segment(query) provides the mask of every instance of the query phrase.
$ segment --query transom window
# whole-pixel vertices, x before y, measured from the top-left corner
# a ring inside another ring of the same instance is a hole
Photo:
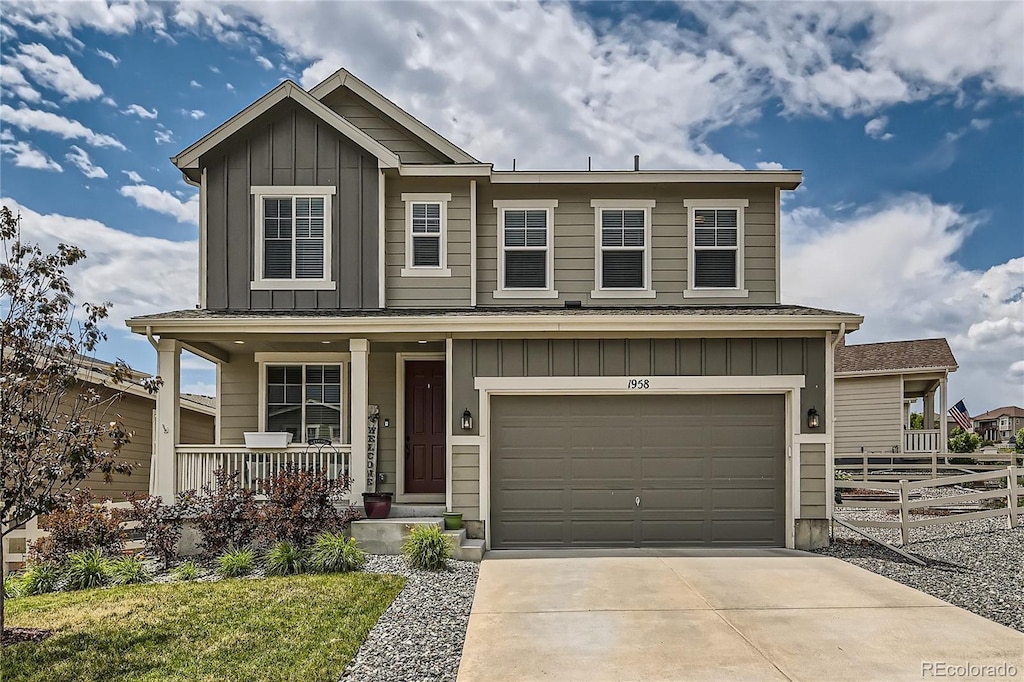
[[[689,297],[714,296],[735,296],[744,297],[749,294],[743,287],[743,239],[744,211],[748,200],[688,200],[683,203],[688,209],[689,222],[688,253],[688,288],[683,295]]]
[[[493,202],[498,211],[501,251],[499,266],[499,288],[495,293],[497,297],[554,297],[558,295],[553,289],[553,210],[557,205],[557,200],[497,200]]]
[[[402,199],[406,204],[406,262],[401,274],[405,276],[450,276],[450,271],[447,266],[447,205],[451,198],[451,194],[418,194],[402,193]]]
[[[286,365],[268,364],[266,368],[266,430],[273,432],[287,432],[292,434],[294,442],[303,442],[313,438],[323,438],[339,444],[342,439],[342,366],[338,364],[290,364]]]
[[[650,226],[654,201],[618,200],[593,200],[592,205],[596,210],[597,236],[596,267],[597,287],[591,295],[596,298],[617,296],[622,297],[649,297],[654,295],[651,284]]]
[[[333,187],[254,187],[252,191],[256,198],[255,259],[253,288],[330,288],[331,195],[335,192]]]

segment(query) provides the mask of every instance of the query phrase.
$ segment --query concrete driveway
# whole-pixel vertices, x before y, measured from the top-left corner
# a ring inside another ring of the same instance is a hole
[[[489,553],[481,568],[458,677],[460,682],[507,680],[804,680],[811,682],[830,680],[920,680],[932,677],[955,677],[946,666],[1004,666],[1002,670],[974,668],[968,677],[1024,680],[1024,635],[935,598],[839,560],[784,550],[690,554],[670,551],[658,556],[584,556],[536,558],[527,553]]]

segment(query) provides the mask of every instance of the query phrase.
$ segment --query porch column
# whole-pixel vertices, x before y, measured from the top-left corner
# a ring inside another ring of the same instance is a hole
[[[180,425],[179,420],[180,398],[180,343],[175,339],[160,339],[157,345],[158,356],[157,373],[163,380],[163,384],[156,395],[156,418],[150,494],[161,496],[165,504],[172,504],[176,491],[176,463],[175,448],[179,441]]]
[[[948,409],[948,376],[943,376],[939,383],[940,409],[939,421],[940,425],[940,438],[939,449],[941,453],[947,453],[948,433],[948,425],[947,421]]]
[[[926,393],[923,399],[924,403],[923,413],[924,423],[923,428],[929,430],[934,429],[935,413],[934,415],[935,393],[933,389],[931,392]]]
[[[367,430],[368,406],[368,339],[350,339],[351,421],[351,445],[350,474],[352,479],[350,496],[352,503],[357,505],[362,503],[361,495],[366,490]]]

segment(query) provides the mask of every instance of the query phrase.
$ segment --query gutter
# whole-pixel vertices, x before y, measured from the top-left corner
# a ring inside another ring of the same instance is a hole
[[[147,325],[145,328],[145,332],[147,339],[154,349],[154,350],[159,351],[158,342],[155,338],[153,334],[151,325]]]

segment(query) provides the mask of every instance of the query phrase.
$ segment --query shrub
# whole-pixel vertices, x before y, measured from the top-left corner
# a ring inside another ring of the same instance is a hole
[[[273,545],[264,556],[264,564],[267,574],[279,576],[304,573],[306,565],[306,557],[304,552],[294,545],[286,541],[281,541]]]
[[[179,496],[178,502],[182,514],[194,515],[198,529],[201,533],[200,547],[206,557],[218,556],[232,547],[244,547],[250,544],[257,526],[257,505],[254,492],[239,484],[239,472],[229,473],[221,467],[214,472],[215,483],[204,485],[199,492],[190,491]]]
[[[9,574],[3,577],[3,593],[4,599],[12,599],[22,595],[22,586],[21,577],[13,574]]]
[[[445,567],[451,553],[451,546],[447,537],[438,526],[413,526],[409,536],[402,546],[403,553],[408,564],[415,568],[430,570],[435,570]]]
[[[112,560],[109,565],[109,573],[110,583],[114,585],[120,585],[139,584],[148,582],[153,578],[141,557],[132,556],[130,557],[124,557]]]
[[[1023,427],[1017,431],[1014,441],[1014,445],[1016,452],[1020,453],[1024,453],[1024,427]]]
[[[325,470],[311,471],[289,465],[272,476],[260,481],[260,489],[267,497],[267,502],[259,509],[259,526],[270,541],[287,542],[300,547],[307,546],[318,533],[340,531],[359,515],[351,505],[342,514],[336,505],[350,488],[349,477],[329,478]]]
[[[109,584],[110,578],[110,561],[96,548],[72,553],[68,555],[65,572],[68,589],[73,590],[99,587]]]
[[[254,556],[252,551],[248,549],[243,549],[229,548],[217,558],[217,567],[216,571],[221,577],[226,578],[239,577],[251,573]]]
[[[339,533],[322,533],[316,537],[310,550],[308,562],[311,570],[321,573],[347,572],[359,570],[365,565],[366,555],[357,545],[354,539],[346,537]]]
[[[955,453],[972,453],[977,450],[981,440],[977,434],[963,431],[962,429],[956,428],[948,440],[948,451]]]
[[[19,578],[18,593],[26,596],[43,594],[56,591],[63,576],[63,571],[60,565],[52,562],[42,561],[33,561],[28,565]]]
[[[853,479],[852,475],[848,472],[840,469],[834,469],[834,480],[839,481],[852,481]]]
[[[72,553],[95,548],[104,556],[117,556],[123,551],[126,535],[121,526],[127,515],[127,510],[115,508],[92,502],[90,490],[86,489],[73,494],[67,506],[55,510],[40,519],[40,528],[48,531],[49,535],[30,546],[30,557],[37,560],[61,563]]]
[[[175,580],[184,582],[193,581],[199,578],[202,573],[202,569],[194,561],[188,560],[181,564],[172,571],[172,575]]]
[[[177,556],[177,545],[182,532],[185,510],[183,504],[163,505],[161,496],[147,496],[139,499],[133,491],[124,495],[132,507],[130,518],[138,522],[143,533],[146,551],[161,560],[164,570],[168,569]]]

